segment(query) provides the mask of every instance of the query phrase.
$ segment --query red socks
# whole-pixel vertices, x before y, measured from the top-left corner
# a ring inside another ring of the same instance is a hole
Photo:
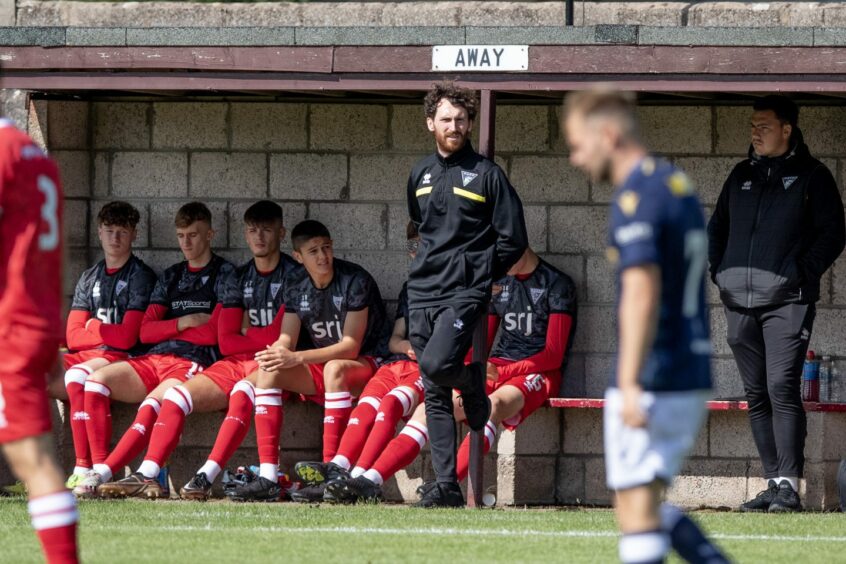
[[[81,468],[91,468],[92,464],[86,426],[88,415],[85,410],[85,381],[94,370],[83,364],[78,364],[68,369],[65,373],[65,384],[69,399],[70,413],[70,424],[74,447],[76,461],[75,466]]]
[[[279,451],[279,445],[283,419],[282,390],[278,388],[264,389],[256,388],[255,417],[256,433],[260,464],[269,464],[278,465]]]
[[[243,441],[249,430],[255,402],[256,391],[252,384],[242,379],[235,386],[230,394],[228,411],[219,431],[213,448],[208,460],[215,462],[219,467],[223,468]],[[281,406],[281,394],[279,398]]]
[[[130,427],[124,434],[115,448],[105,461],[105,465],[109,467],[113,473],[127,465],[132,459],[142,452],[149,442],[149,438],[160,409],[160,403],[155,398],[147,398],[141,403],[135,419]]]
[[[348,420],[352,411],[352,403],[351,394],[347,391],[343,392],[325,392],[324,417],[323,442],[323,462],[330,462],[337,452],[340,438],[346,428]]]
[[[148,451],[144,459],[151,461],[160,467],[166,461],[177,446],[181,437],[187,415],[191,413],[193,406],[192,399],[189,391],[184,386],[176,386],[165,391],[161,408],[150,435]]]
[[[380,404],[379,411],[376,416],[376,420],[355,466],[365,469],[371,468],[375,461],[380,456],[396,433],[396,426],[406,412],[407,408],[400,399],[393,392],[385,396]]]
[[[112,418],[110,410],[110,389],[105,385],[98,382],[85,381],[84,405],[87,416],[86,425],[87,439],[93,464],[102,464],[108,456],[112,433]]]
[[[457,455],[457,462],[456,469],[459,482],[466,478],[469,470],[470,434],[468,433],[465,437],[460,446]],[[492,421],[488,421],[484,429],[484,455],[488,454],[495,439],[496,435],[496,426]]]
[[[377,415],[378,399],[371,397],[363,397],[350,415],[347,427],[340,440],[336,455],[344,457],[351,465],[355,463],[361,453]]]
[[[377,471],[384,482],[397,472],[414,461],[421,449],[428,441],[428,433],[426,424],[411,420],[402,430],[397,437],[392,440],[379,458],[373,465],[371,469]]]
[[[40,540],[48,564],[78,564],[76,534],[78,515],[75,498],[68,490],[29,499],[28,508],[32,524]]]

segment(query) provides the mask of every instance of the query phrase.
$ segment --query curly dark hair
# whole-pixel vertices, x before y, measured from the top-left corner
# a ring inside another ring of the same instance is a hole
[[[140,213],[134,206],[127,202],[123,201],[113,201],[104,205],[100,210],[98,214],[98,226],[113,226],[134,229],[140,221]]]
[[[471,121],[475,119],[478,109],[478,100],[474,91],[470,89],[458,87],[453,82],[440,82],[434,84],[425,97],[424,102],[424,112],[427,118],[434,118],[439,102],[444,99],[448,100],[452,105],[462,107],[468,112],[468,117]]]

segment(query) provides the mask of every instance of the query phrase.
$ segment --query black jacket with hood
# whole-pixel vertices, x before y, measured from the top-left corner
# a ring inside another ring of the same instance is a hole
[[[420,246],[410,269],[408,284],[409,307],[413,309],[451,303],[473,302],[486,303],[490,298],[492,281],[503,276],[521,256],[528,245],[522,203],[500,167],[490,160],[476,153],[468,141],[462,149],[445,158],[436,152],[415,164],[408,181],[407,194],[409,216],[419,230]]]
[[[826,166],[811,156],[800,130],[796,127],[788,153],[776,158],[759,157],[750,146],[749,157],[735,166],[724,185],[708,227],[710,272],[712,280],[718,285],[722,302],[730,308],[752,308],[774,306],[790,303],[814,303],[820,298],[820,278],[843,250],[846,239],[843,204],[834,178]]]

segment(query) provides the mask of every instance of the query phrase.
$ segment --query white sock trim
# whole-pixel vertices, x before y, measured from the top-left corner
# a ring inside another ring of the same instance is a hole
[[[76,365],[66,370],[64,378],[65,387],[72,383],[75,383],[84,386],[88,376],[92,373],[88,367],[84,365]]]
[[[669,539],[667,533],[656,531],[632,534],[623,534],[619,543],[619,555],[620,559],[623,563],[632,562],[644,562],[659,561],[663,560],[669,550]]]
[[[348,458],[342,455],[336,455],[330,462],[347,470],[351,469],[350,468],[351,464]]]
[[[148,397],[141,403],[139,407],[139,411],[145,406],[149,406],[153,408],[157,415],[160,411],[161,404],[158,400],[154,398]]]
[[[427,427],[423,424],[411,420],[399,433],[408,436],[415,440],[421,448],[428,442],[428,434]]]
[[[111,393],[110,389],[102,383],[86,380],[84,384],[84,392],[97,393],[104,396],[109,397]]]
[[[359,405],[366,404],[372,407],[378,411],[380,402],[379,400],[371,396],[366,396],[368,397],[363,397],[359,399]]]
[[[143,460],[139,467],[138,471],[148,479],[152,479],[158,476],[160,470],[160,466],[156,463],[150,460]]]
[[[350,392],[328,392],[324,394],[324,409],[344,409],[352,407],[352,400]]]
[[[255,405],[256,399],[256,389],[253,384],[246,380],[242,380],[237,382],[230,393],[230,397],[237,393],[243,393],[247,395],[251,402]]]
[[[776,480],[778,485],[783,481],[787,481],[791,486],[794,491],[798,493],[799,489],[799,481],[798,477],[778,477]]]
[[[266,389],[256,388],[255,393],[255,405],[276,406],[282,406],[282,389]]]
[[[409,415],[412,408],[412,404],[414,403],[414,392],[411,388],[404,386],[399,386],[401,387],[394,388],[388,395],[395,397],[400,401],[403,407],[403,416],[405,417]]]
[[[261,463],[260,468],[259,475],[266,479],[274,482],[278,481],[278,465],[270,463]]]
[[[99,474],[103,482],[107,482],[113,477],[113,473],[111,469],[108,465],[104,464],[94,464],[93,469],[95,473]]]
[[[167,390],[163,397],[163,401],[169,401],[177,405],[187,417],[193,410],[193,403],[190,391],[183,386],[177,385]]]
[[[488,441],[489,447],[492,448],[496,438],[496,425],[492,421],[488,421],[485,426],[484,431],[485,436]]]
[[[369,469],[362,474],[362,476],[381,486],[384,482],[384,480],[380,473],[374,469]]]
[[[76,506],[76,499],[70,491],[65,491],[38,497],[27,502],[33,528],[37,530],[42,530],[68,526],[78,522],[78,514]]]
[[[208,459],[198,471],[197,473],[205,473],[209,481],[213,482],[220,473],[221,469],[220,465],[216,462]]]

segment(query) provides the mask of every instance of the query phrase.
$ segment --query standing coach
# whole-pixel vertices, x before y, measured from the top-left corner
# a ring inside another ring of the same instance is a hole
[[[479,363],[464,364],[477,323],[486,317],[492,281],[504,275],[521,256],[528,245],[521,201],[500,167],[473,150],[469,137],[478,106],[474,92],[443,82],[435,85],[425,98],[424,109],[428,128],[435,138],[436,152],[417,163],[410,174],[407,190],[409,216],[420,232],[420,247],[410,269],[408,285],[409,315],[409,339],[417,357],[425,389],[425,406],[436,480],[423,486],[417,507],[455,507],[465,505],[456,474],[456,434],[452,394],[454,389],[459,391],[469,427],[475,431],[484,428],[490,414],[490,402],[485,391],[486,367]]]
[[[727,337],[744,384],[751,428],[769,487],[739,507],[743,511],[801,511],[797,482],[803,473],[806,424],[800,389],[802,369],[815,315],[815,303],[820,297],[820,278],[844,249],[844,209],[834,177],[825,165],[811,156],[798,125],[798,108],[789,98],[772,95],[757,100],[753,107],[749,156],[734,168],[724,186],[708,227],[710,271],[712,279],[718,286],[727,317]]]

